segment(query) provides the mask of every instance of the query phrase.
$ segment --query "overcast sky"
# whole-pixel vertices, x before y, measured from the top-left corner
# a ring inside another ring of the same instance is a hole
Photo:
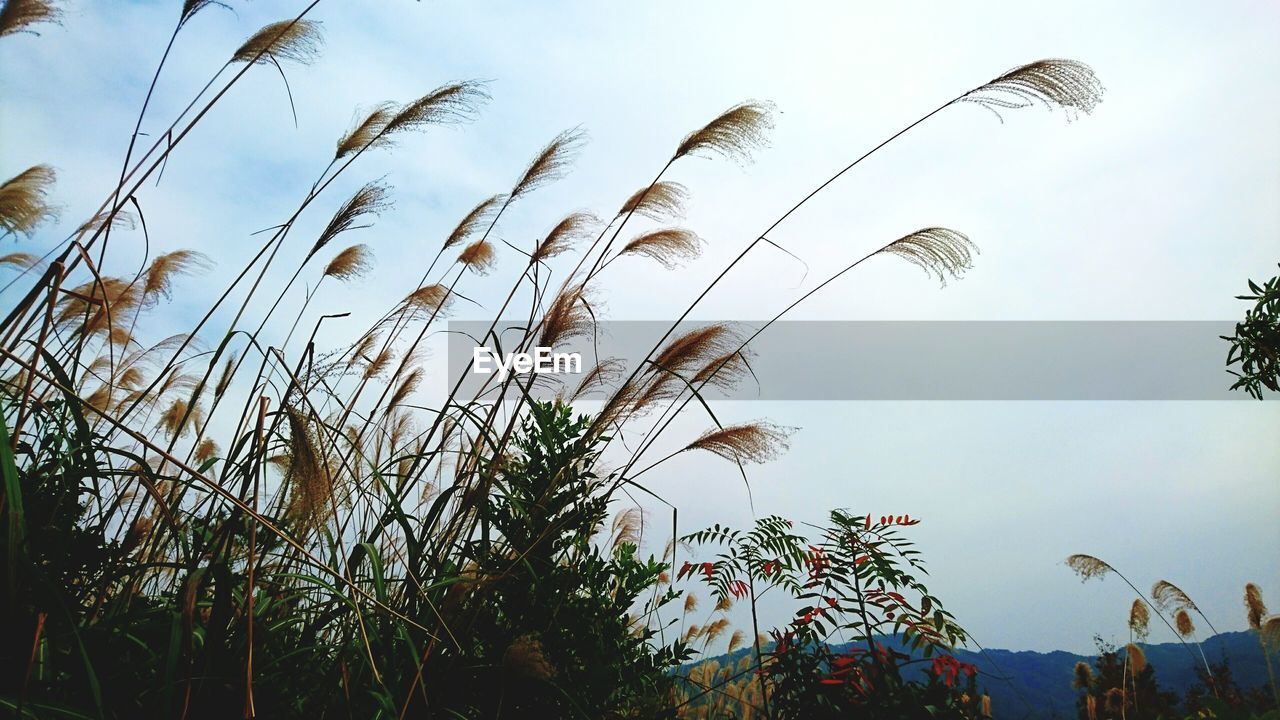
[[[1025,3],[835,3],[782,6],[764,2],[494,3],[323,0],[313,16],[324,23],[327,47],[314,67],[286,67],[299,120],[296,130],[279,74],[257,67],[175,153],[161,184],[139,193],[154,250],[195,248],[213,256],[220,269],[176,298],[165,316],[177,329],[205,308],[219,279],[257,248],[251,233],[286,219],[359,106],[411,99],[449,80],[486,78],[493,99],[475,124],[433,131],[366,158],[297,227],[292,250],[300,253],[347,192],[378,176],[394,186],[396,207],[358,237],[378,253],[374,275],[351,288],[327,290],[322,311],[376,315],[411,287],[449,229],[478,199],[506,189],[536,150],[561,129],[582,125],[592,137],[570,177],[517,205],[500,226],[500,237],[526,245],[571,209],[595,209],[606,215],[655,174],[683,135],[741,99],[769,100],[779,108],[771,144],[751,165],[696,159],[680,162],[670,174],[693,191],[687,224],[708,240],[703,258],[671,273],[637,260],[608,276],[607,315],[621,319],[671,319],[758,232],[836,169],[944,101],[1019,64],[1047,56],[1089,62],[1107,87],[1103,104],[1075,122],[1038,108],[1006,113],[1003,124],[975,105],[953,107],[906,135],[825,192],[771,236],[816,269],[833,268],[918,227],[942,224],[968,233],[983,251],[971,273],[944,289],[904,263],[878,258],[797,310],[797,319],[1229,320],[1242,314],[1246,278],[1270,278],[1280,257],[1280,150],[1280,6],[1273,2]],[[817,522],[830,507],[923,517],[915,533],[932,569],[931,588],[987,648],[1089,650],[1093,634],[1124,641],[1129,594],[1114,579],[1082,586],[1060,562],[1071,552],[1096,553],[1144,587],[1163,577],[1185,588],[1220,629],[1242,629],[1241,587],[1251,580],[1280,608],[1280,403],[1193,402],[736,402],[717,409],[723,419],[765,418],[799,428],[788,455],[751,473],[756,510]],[[114,181],[139,106],[180,2],[68,2],[63,26],[0,41],[0,177],[42,161],[58,168],[63,221],[25,246],[44,249],[91,213]],[[302,3],[229,0],[236,13],[210,8],[182,31],[143,130],[161,130],[248,33],[297,10]],[[751,520],[741,481],[733,466],[685,455],[649,478],[680,510],[683,529]],[[758,252],[700,307],[699,319],[755,319],[770,316],[798,294],[804,269],[777,253]],[[519,267],[511,261],[469,288],[471,297],[495,308]],[[672,428],[667,442],[676,448],[708,425],[693,413]],[[332,328],[335,344],[363,324]]]

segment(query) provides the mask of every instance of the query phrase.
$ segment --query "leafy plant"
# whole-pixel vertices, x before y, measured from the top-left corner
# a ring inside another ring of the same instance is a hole
[[[922,712],[949,717],[976,717],[984,704],[974,685],[976,669],[958,662],[945,651],[966,639],[965,633],[923,583],[924,564],[902,529],[920,522],[907,516],[862,517],[835,510],[814,541],[796,532],[791,522],[779,517],[761,518],[751,530],[739,531],[717,526],[685,537],[690,543],[715,549],[714,559],[699,563],[685,562],[676,579],[693,578],[707,585],[718,600],[749,600],[755,625],[757,600],[773,589],[789,594],[797,603],[792,622],[771,632],[773,646],[767,653],[758,632],[754,650],[763,713],[779,718],[858,717],[913,717]],[[885,646],[885,637],[892,637],[930,663],[926,681],[904,678],[902,668],[921,661]],[[836,639],[854,644],[850,650],[839,654],[830,645]]]
[[[1252,280],[1247,281],[1252,294],[1240,295],[1237,299],[1254,302],[1254,306],[1247,310],[1243,321],[1237,323],[1234,336],[1223,336],[1230,344],[1227,360],[1228,371],[1238,379],[1231,385],[1232,390],[1243,390],[1256,399],[1263,400],[1263,388],[1280,393],[1280,275],[1270,279],[1260,286]],[[1235,365],[1239,365],[1239,371],[1229,369]]]

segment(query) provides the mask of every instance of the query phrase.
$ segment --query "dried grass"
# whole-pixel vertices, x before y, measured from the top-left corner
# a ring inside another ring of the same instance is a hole
[[[674,269],[682,262],[694,259],[700,254],[701,240],[696,234],[689,230],[677,228],[669,228],[645,232],[628,242],[619,253],[620,256],[637,255],[648,257],[658,262],[668,269]]]
[[[325,267],[323,273],[323,277],[330,277],[343,281],[349,281],[361,277],[371,269],[373,264],[373,253],[367,245],[357,244],[344,249],[335,256]]]
[[[1150,615],[1146,603],[1141,599],[1135,599],[1131,606],[1128,623],[1130,629],[1136,638],[1144,639],[1148,636]]]
[[[39,34],[30,29],[32,25],[43,23],[59,23],[61,16],[61,10],[47,0],[8,0],[0,10],[0,37],[22,32]]]
[[[494,214],[505,202],[507,195],[495,195],[483,200],[467,213],[445,240],[443,249],[448,249],[465,241],[478,230],[481,225],[490,221]]]
[[[1176,633],[1185,638],[1193,636],[1195,629],[1190,613],[1185,609],[1179,609],[1174,616]]]
[[[773,126],[771,105],[752,101],[735,105],[702,127],[686,136],[677,148],[672,160],[691,155],[701,155],[706,156],[719,155],[739,161],[749,160],[752,151],[765,145],[767,141],[767,133]]]
[[[1040,104],[1047,108],[1062,107],[1071,119],[1080,113],[1090,114],[1101,100],[1103,89],[1101,83],[1089,66],[1076,61],[1064,59],[1043,59],[1013,69],[961,97],[958,101],[977,103],[996,113],[1004,109],[1018,109]]]
[[[290,61],[302,64],[309,64],[317,58],[323,43],[323,39],[319,23],[306,19],[295,19],[271,23],[263,27],[247,39],[232,55],[232,62],[252,62],[262,64],[274,62]]]
[[[764,422],[756,422],[747,424],[733,425],[707,432],[686,446],[681,451],[703,450],[739,463],[763,463],[773,459],[788,447],[788,439],[793,430]]]
[[[1244,601],[1248,626],[1252,629],[1256,630],[1260,629],[1262,618],[1267,615],[1267,609],[1263,600],[1260,588],[1256,583],[1247,583],[1245,587]]]
[[[175,280],[178,276],[208,269],[212,266],[212,261],[204,254],[191,250],[178,250],[157,256],[151,263],[146,271],[141,300],[144,306],[153,305],[161,298],[171,299]]]
[[[589,212],[574,212],[559,221],[537,246],[531,256],[531,262],[543,262],[570,250],[576,242],[588,237],[594,232],[600,221],[595,215]]]
[[[42,223],[56,217],[56,211],[47,201],[49,192],[56,179],[56,173],[51,167],[44,165],[36,165],[9,179],[0,186],[0,234],[29,235]]]
[[[586,133],[577,127],[560,133],[533,159],[509,194],[509,203],[520,197],[555,181],[561,178],[568,172],[573,160],[585,142]]]
[[[620,208],[618,215],[634,214],[657,220],[677,219],[683,217],[689,194],[687,188],[678,182],[666,181],[659,181],[650,186],[637,190]]]
[[[357,120],[353,121],[352,126],[337,140],[335,155],[335,160],[341,159],[368,147],[383,133],[387,125],[397,113],[397,108],[394,103],[384,102],[375,106]]]
[[[928,274],[936,277],[944,286],[948,278],[959,278],[963,271],[972,268],[972,256],[977,253],[977,248],[966,235],[946,228],[930,227],[909,234],[882,248],[879,252],[899,257],[922,269]]]
[[[1066,565],[1079,575],[1083,581],[1098,577],[1102,577],[1110,572],[1114,572],[1114,568],[1100,559],[1086,554],[1073,554],[1066,559]]]
[[[389,189],[382,181],[374,181],[366,184],[354,193],[335,213],[307,255],[308,260],[339,235],[350,230],[367,227],[356,223],[369,216],[376,216],[392,206],[388,197]]]
[[[492,244],[482,239],[474,242],[464,248],[457,258],[458,263],[479,275],[485,275],[492,269],[496,262],[496,253]]]

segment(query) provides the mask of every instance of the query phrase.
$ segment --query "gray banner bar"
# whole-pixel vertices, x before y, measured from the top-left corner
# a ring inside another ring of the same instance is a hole
[[[1228,345],[1220,336],[1233,334],[1233,321],[788,321],[773,324],[748,345],[749,373],[732,389],[705,387],[707,399],[789,401],[848,400],[1084,400],[1141,401],[1248,400],[1247,394],[1227,390],[1234,380],[1224,367]],[[565,387],[569,395],[598,359],[615,358],[625,378],[671,326],[663,321],[606,321],[599,324],[596,337],[573,337],[550,349],[556,353],[578,353],[582,372],[566,372],[562,361],[557,373],[540,373],[534,395],[549,398]],[[467,370],[463,397],[471,397],[488,380],[490,389],[496,385],[498,361],[483,352],[489,376],[468,368],[489,322],[450,321],[447,364],[451,383]],[[720,352],[734,349],[764,322],[731,322],[717,338]],[[492,337],[483,345],[501,355],[517,350],[520,322],[499,324],[497,344]],[[710,351],[692,361],[683,375],[690,378],[714,353]],[[720,323],[692,322],[681,325],[672,337]],[[598,391],[586,397],[601,398],[605,393]]]

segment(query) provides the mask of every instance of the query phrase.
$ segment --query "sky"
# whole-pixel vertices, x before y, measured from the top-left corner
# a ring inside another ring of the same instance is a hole
[[[486,79],[492,98],[473,124],[433,130],[365,158],[299,223],[294,238],[313,237],[342,198],[369,179],[386,178],[396,206],[357,237],[378,255],[373,275],[349,287],[326,287],[323,312],[353,311],[351,324],[332,323],[320,339],[335,345],[410,289],[452,226],[477,200],[508,188],[529,158],[559,130],[581,126],[591,135],[570,176],[513,207],[498,235],[516,244],[538,237],[568,210],[591,209],[607,215],[659,170],[683,135],[745,98],[770,101],[778,107],[770,144],[748,164],[694,158],[678,162],[670,176],[692,190],[686,224],[707,241],[701,259],[672,271],[638,261],[618,264],[604,299],[609,319],[670,320],[764,227],[840,167],[950,98],[1022,63],[1051,56],[1090,63],[1107,89],[1095,113],[1074,119],[1033,107],[997,118],[975,106],[954,106],[897,140],[815,198],[771,236],[813,269],[835,268],[916,228],[940,224],[966,232],[981,249],[972,272],[944,288],[901,261],[879,257],[798,308],[793,318],[818,320],[1230,320],[1243,314],[1245,281],[1273,276],[1280,253],[1280,48],[1274,42],[1280,7],[1273,2],[985,3],[978,7],[947,4],[704,2],[584,3],[321,2],[314,13],[327,39],[318,63],[286,68],[298,125],[277,72],[255,67],[175,152],[161,182],[140,192],[153,251],[196,248],[218,262],[208,279],[183,288],[159,319],[177,328],[206,309],[219,280],[256,249],[254,232],[282,221],[323,166],[358,107],[413,98],[450,80]],[[1061,562],[1076,551],[1101,556],[1142,587],[1165,578],[1187,590],[1219,629],[1243,629],[1242,587],[1252,580],[1280,607],[1280,407],[1274,402],[758,402],[721,402],[722,421],[763,418],[798,429],[785,456],[750,471],[755,510],[818,523],[831,507],[923,518],[912,531],[931,568],[931,588],[986,648],[1089,651],[1095,634],[1123,642],[1131,593],[1114,578],[1082,585]],[[42,161],[58,168],[62,220],[22,246],[43,250],[92,213],[119,171],[129,132],[181,3],[67,1],[63,25],[0,40],[0,177]],[[142,129],[158,133],[251,31],[296,12],[302,3],[229,0],[234,12],[210,7],[181,32]],[[683,455],[654,472],[648,483],[681,509],[681,529],[751,522],[752,510],[736,469],[715,459]],[[694,313],[699,320],[752,320],[771,316],[817,277],[778,252],[754,252]],[[468,295],[490,310],[500,302],[519,265],[501,262]],[[654,450],[679,447],[707,427],[707,418],[689,413]]]

